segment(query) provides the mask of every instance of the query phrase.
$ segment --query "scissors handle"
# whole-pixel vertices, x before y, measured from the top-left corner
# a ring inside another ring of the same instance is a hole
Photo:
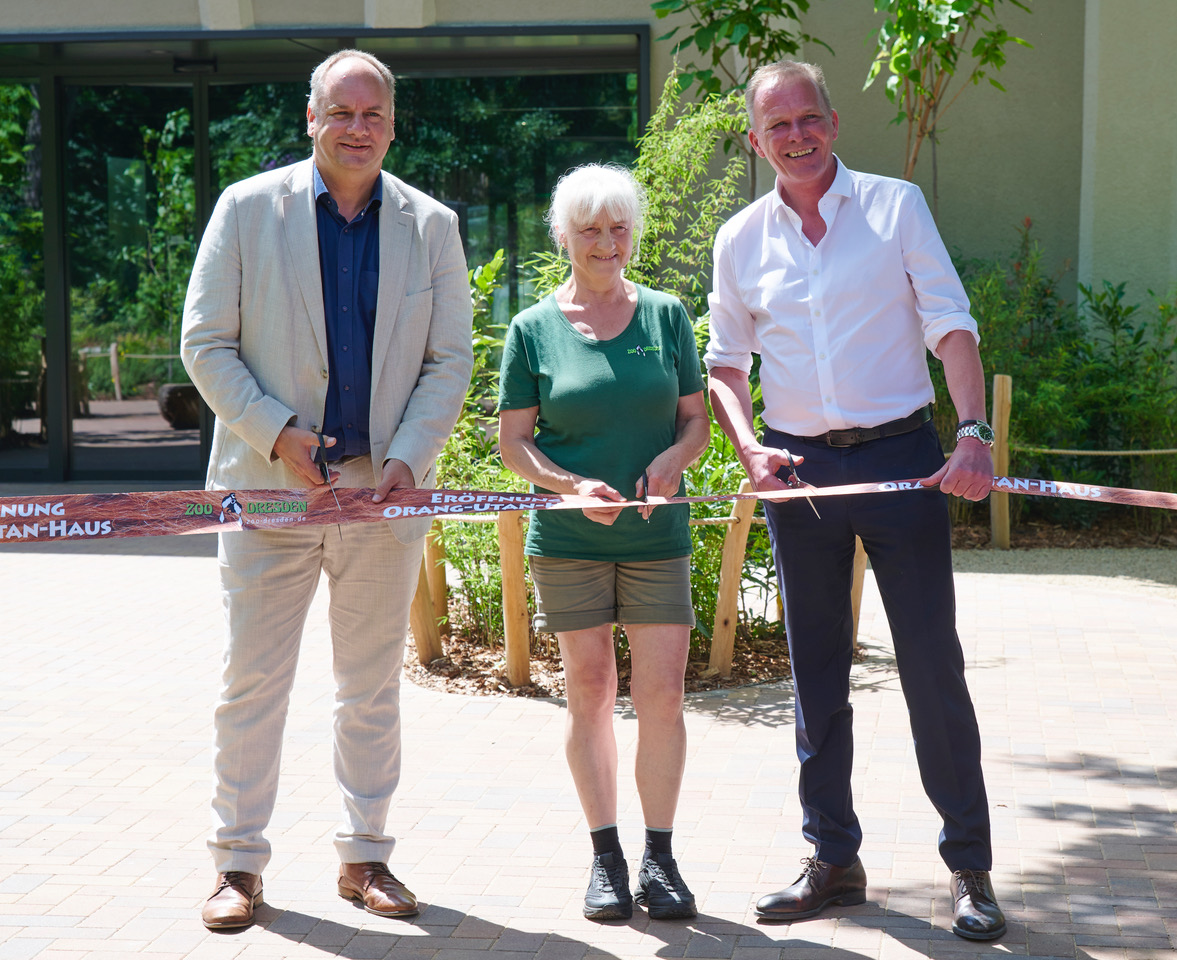
[[[327,461],[327,450],[323,433],[316,433],[321,459],[319,463],[319,467],[321,475],[324,481],[330,488],[336,503],[337,509],[341,511],[342,509],[333,485],[330,478],[330,473]]]

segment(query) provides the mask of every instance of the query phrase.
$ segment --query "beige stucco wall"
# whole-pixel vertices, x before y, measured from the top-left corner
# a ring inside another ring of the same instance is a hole
[[[292,26],[323,26],[350,25],[363,26],[365,22],[364,11],[364,0],[331,0],[327,2],[320,0],[251,0],[254,24],[260,28],[268,28]]]
[[[1002,93],[986,83],[967,87],[943,118],[936,156],[940,228],[949,249],[969,257],[1005,257],[1017,243],[1016,228],[1026,216],[1033,219],[1033,234],[1042,243],[1045,262],[1055,271],[1069,264],[1072,286],[1077,256],[1081,158],[1083,16],[1077,0],[1035,0],[1032,15],[1007,7],[1000,8],[1000,22],[1013,34],[1031,41],[1033,49],[1010,46],[1008,63],[998,76],[1007,92]],[[874,52],[873,32],[880,21],[866,4],[814,4],[805,22],[809,32],[831,44],[835,55],[814,46],[805,55],[822,64],[841,123],[837,151],[846,165],[893,176],[902,175],[907,126],[891,124],[896,112],[884,93],[882,76],[867,91],[862,89]],[[933,154],[926,140],[916,168],[916,179],[932,203]]]
[[[0,31],[7,33],[46,31],[114,30],[123,28],[172,27],[199,27],[198,0],[54,0],[3,0]]]
[[[1086,87],[1083,151],[1083,192],[1081,207],[1079,270],[1083,282],[1127,281],[1129,302],[1145,302],[1148,288],[1164,295],[1177,279],[1177,103],[1173,97],[1177,86],[1177,4],[1169,0],[1087,0]]]

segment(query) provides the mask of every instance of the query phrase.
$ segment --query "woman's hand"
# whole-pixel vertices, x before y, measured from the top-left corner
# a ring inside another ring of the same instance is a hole
[[[575,493],[580,496],[592,497],[607,501],[624,501],[624,497],[616,490],[603,481],[592,479],[585,479],[576,483]],[[586,517],[594,522],[608,526],[612,525],[620,514],[623,507],[615,508],[590,508],[582,510]]]
[[[635,492],[638,499],[644,499],[650,496],[661,497],[673,497],[678,493],[684,468],[675,448],[670,448],[654,459],[646,469],[645,474],[635,483]],[[653,505],[638,507],[638,512],[647,521],[654,509]]]
[[[702,391],[680,397],[676,411],[675,443],[656,457],[646,468],[644,478],[640,478],[635,485],[635,491],[638,498],[652,496],[665,498],[676,496],[680,488],[683,473],[688,466],[696,461],[708,445],[710,433],[710,422]],[[649,505],[638,508],[643,519],[648,520],[655,506]]]

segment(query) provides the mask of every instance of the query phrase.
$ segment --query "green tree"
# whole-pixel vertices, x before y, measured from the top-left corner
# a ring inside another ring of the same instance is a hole
[[[791,25],[799,24],[801,15],[809,10],[811,0],[657,0],[651,5],[658,19],[674,14],[686,14],[690,19],[689,25],[676,27],[657,39],[671,40],[678,36],[674,49],[676,59],[694,48],[704,61],[702,67],[692,61],[689,69],[680,73],[678,82],[684,90],[695,83],[703,94],[711,96],[744,90],[752,75],[760,66],[798,55],[803,43],[816,43],[833,52],[828,44],[804,32],[794,32]],[[750,198],[757,196],[756,155],[743,135],[746,125],[737,110],[726,136],[725,148],[734,143],[743,153],[748,162]]]
[[[1032,47],[1026,40],[1013,36],[991,18],[1001,0],[875,0],[875,12],[884,14],[885,19],[877,32],[876,53],[863,88],[867,90],[885,69],[889,74],[885,84],[886,97],[898,108],[894,123],[906,123],[907,129],[903,177],[911,181],[923,141],[929,138],[933,151],[933,209],[936,213],[935,152],[938,124],[966,87],[987,79],[992,86],[1004,92],[1004,88],[993,75],[1006,64],[1006,48],[1010,43]],[[1012,5],[1030,13],[1029,5],[1021,0],[1008,0]],[[961,81],[949,97],[949,87],[959,73]]]

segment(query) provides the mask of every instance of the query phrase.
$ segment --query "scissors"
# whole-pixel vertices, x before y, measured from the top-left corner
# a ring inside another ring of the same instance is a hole
[[[327,461],[327,450],[324,439],[323,433],[316,433],[321,459],[318,465],[320,470],[321,475],[331,490],[334,499],[338,510],[342,513],[342,509],[335,490],[331,482],[329,469]],[[339,533],[342,541],[342,533],[340,529]]]
[[[789,475],[784,482],[791,488],[797,488],[804,485],[798,476],[795,461],[791,454],[787,449],[782,451],[788,460],[789,468]],[[811,497],[805,497],[819,521],[821,518]]]

